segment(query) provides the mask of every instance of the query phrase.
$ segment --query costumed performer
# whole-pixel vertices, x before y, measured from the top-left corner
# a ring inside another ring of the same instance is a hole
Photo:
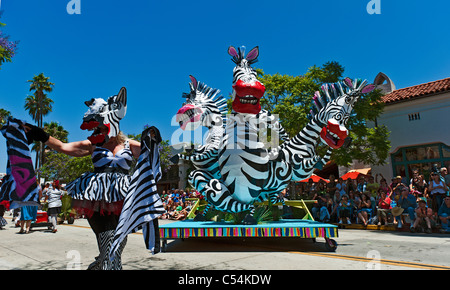
[[[106,102],[103,98],[92,99],[84,103],[90,108],[84,115],[81,130],[92,130],[93,134],[86,140],[77,142],[65,143],[49,135],[40,128],[33,126],[27,126],[28,134],[33,135],[35,140],[43,142],[52,149],[71,156],[80,157],[91,155],[95,171],[85,173],[77,179],[67,184],[66,189],[73,199],[73,206],[78,212],[86,215],[89,223],[96,236],[100,254],[87,269],[122,269],[121,254],[126,243],[126,235],[139,229],[144,228],[144,237],[147,247],[154,252],[158,251],[159,241],[159,231],[157,218],[165,212],[162,202],[156,191],[156,183],[161,177],[158,146],[161,140],[159,130],[155,127],[147,128],[142,134],[141,143],[134,140],[127,139],[119,129],[119,121],[126,115],[127,101],[126,89],[122,88],[118,95],[110,97]],[[138,159],[135,172],[132,177],[129,172],[134,157]],[[140,186],[143,178],[148,186]],[[115,232],[118,225],[120,225],[119,233]]]

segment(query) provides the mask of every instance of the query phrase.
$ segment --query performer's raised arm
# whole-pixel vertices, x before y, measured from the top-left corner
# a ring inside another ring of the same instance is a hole
[[[92,143],[88,140],[66,143],[63,142],[51,136],[42,129],[36,126],[27,123],[22,126],[26,129],[25,130],[29,143],[32,143],[34,141],[40,141],[48,146],[52,149],[65,154],[76,157],[81,157],[86,156],[92,154],[93,147]]]

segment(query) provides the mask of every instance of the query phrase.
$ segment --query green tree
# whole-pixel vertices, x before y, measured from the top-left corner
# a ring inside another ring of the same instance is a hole
[[[50,78],[45,76],[42,72],[38,76],[35,75],[32,80],[27,80],[30,84],[30,91],[34,91],[32,95],[26,96],[24,109],[25,108],[33,119],[33,120],[37,122],[37,127],[43,127],[43,117],[52,111],[52,106],[53,100],[49,98],[47,94],[53,91],[54,83],[49,81]],[[42,165],[43,152],[43,148],[40,149],[42,150],[38,151],[37,150],[36,163],[35,167],[38,168]]]
[[[68,131],[65,130],[62,125],[61,125],[57,122],[51,121],[53,122],[48,123],[44,123],[43,127],[45,132],[46,132],[52,136],[63,142],[68,142]],[[31,151],[33,151],[37,153],[41,152],[41,146],[44,145],[40,142],[34,142],[31,148]],[[42,165],[44,165],[46,161],[46,153],[49,151],[49,147],[45,146],[44,147],[44,148],[42,160]]]
[[[337,62],[328,62],[320,67],[315,66],[310,67],[306,73],[298,76],[282,75],[278,73],[272,75],[266,74],[261,69],[257,69],[258,79],[266,86],[266,92],[261,101],[262,108],[279,115],[280,121],[288,134],[292,137],[305,127],[308,122],[314,92],[318,90],[323,83],[332,83],[343,79],[344,67]],[[364,163],[376,165],[383,164],[388,155],[390,144],[388,140],[389,132],[385,126],[370,127],[367,121],[374,121],[383,112],[384,104],[380,101],[382,94],[376,90],[360,98],[355,105],[352,116],[349,120],[347,127],[353,140],[348,148],[341,148],[333,151],[332,159],[339,165],[348,165],[354,159]],[[325,145],[318,149],[323,155],[325,151]]]
[[[51,150],[46,153],[45,163],[37,170],[40,177],[45,179],[49,181],[52,180],[59,179],[63,183],[67,183],[77,178],[82,174],[86,172],[91,172],[94,170],[92,161],[91,156],[79,157],[72,157],[65,154]]]
[[[11,115],[9,111],[2,108],[0,108],[0,127],[5,124],[7,120]]]
[[[159,145],[160,163],[162,172],[166,172],[170,169],[171,163],[169,159],[171,157],[170,154],[171,152],[169,144],[169,140],[162,140],[160,144]],[[132,139],[139,142],[141,141],[141,135],[142,133],[138,134],[127,134],[128,138]],[[151,126],[148,125],[148,124],[144,126],[143,131]],[[136,163],[136,159],[132,166],[133,170]]]
[[[16,53],[18,41],[11,41],[9,40],[9,36],[5,34],[1,29],[0,32],[0,68],[1,70],[1,65],[6,62],[11,62]],[[5,26],[7,26],[5,24],[0,22],[0,29]],[[1,17],[1,11],[0,13],[0,19]]]
[[[49,180],[59,179],[62,183],[67,183],[77,178],[82,174],[86,172],[93,171],[93,164],[90,156],[80,157],[76,158],[53,150],[46,146],[44,147],[44,156],[42,164],[38,171],[40,177]],[[68,132],[60,123],[53,121],[43,125],[44,130],[52,136],[64,142],[68,142]],[[41,149],[41,142],[36,142],[31,150],[38,151]]]

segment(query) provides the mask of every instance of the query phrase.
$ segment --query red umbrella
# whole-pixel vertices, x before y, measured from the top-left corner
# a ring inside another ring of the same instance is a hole
[[[344,180],[346,180],[350,178],[351,179],[356,179],[360,176],[358,175],[365,175],[359,172],[354,170],[351,170],[345,174],[341,177]]]
[[[300,182],[308,182],[311,178],[315,184],[316,183],[320,181],[321,180],[322,180],[327,183],[329,183],[329,180],[323,178],[315,174],[312,174],[309,178],[299,181]]]

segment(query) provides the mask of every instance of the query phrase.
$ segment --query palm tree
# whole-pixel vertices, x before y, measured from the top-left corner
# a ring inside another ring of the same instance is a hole
[[[30,84],[30,91],[34,91],[33,95],[27,96],[25,100],[25,108],[29,113],[33,120],[37,122],[37,126],[43,128],[43,117],[52,111],[52,106],[53,100],[48,97],[46,93],[49,93],[53,91],[54,84],[48,80],[51,79],[42,73],[34,76],[32,80],[27,80]],[[36,163],[35,167],[37,168],[42,165],[43,147],[39,145],[40,149],[37,153],[36,159]]]
[[[64,127],[57,122],[53,121],[49,123],[44,123],[43,127],[45,132],[46,132],[52,136],[63,142],[68,142],[68,131],[64,129]],[[32,145],[31,151],[38,152],[36,153],[41,152],[41,146],[44,145],[40,142],[34,142],[33,147]],[[46,146],[43,147],[44,151],[42,156],[41,165],[41,166],[45,164],[46,162],[46,158],[47,152],[50,148]]]

